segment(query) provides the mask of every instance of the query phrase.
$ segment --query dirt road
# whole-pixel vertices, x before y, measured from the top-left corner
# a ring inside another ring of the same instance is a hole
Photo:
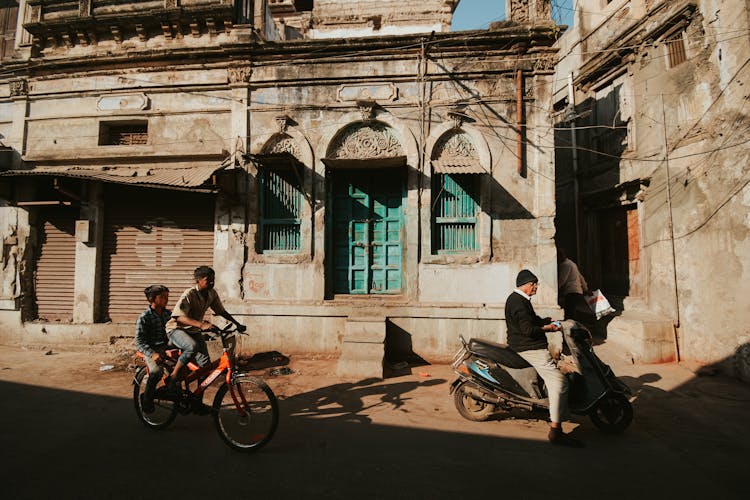
[[[221,442],[209,417],[179,417],[170,429],[159,433],[145,428],[136,418],[132,403],[130,358],[100,348],[73,352],[0,346],[0,377],[3,498],[182,498],[421,498],[653,498],[747,498],[746,477],[750,439],[746,428],[750,418],[750,388],[735,381],[719,377],[697,378],[689,371],[676,365],[631,366],[602,346],[598,351],[636,392],[634,424],[623,437],[603,435],[584,417],[570,426],[587,445],[583,450],[554,448],[546,442],[546,422],[519,419],[474,423],[460,419],[447,392],[452,376],[448,365],[413,367],[410,374],[381,381],[346,381],[334,376],[335,360],[292,356],[293,375],[266,379],[279,397],[282,415],[275,439],[258,454],[245,455],[232,451]]]

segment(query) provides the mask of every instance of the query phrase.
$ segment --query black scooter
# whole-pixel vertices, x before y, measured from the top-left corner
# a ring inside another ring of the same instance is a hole
[[[450,390],[457,410],[465,418],[472,421],[482,421],[518,409],[539,413],[541,418],[548,412],[547,392],[543,381],[531,365],[506,345],[473,338],[468,342],[461,336],[462,347],[456,355],[452,366],[458,377],[451,385]],[[562,330],[564,343],[562,358],[558,365],[569,379],[568,407],[572,413],[589,416],[593,423],[604,432],[620,433],[630,425],[633,415],[629,388],[616,377],[609,366],[602,362],[594,352],[590,333],[583,325],[574,321],[564,321]]]

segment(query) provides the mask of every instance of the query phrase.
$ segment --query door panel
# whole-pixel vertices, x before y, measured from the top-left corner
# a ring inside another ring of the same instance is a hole
[[[397,293],[401,292],[402,228],[402,178],[399,172],[390,170],[384,171],[353,172],[338,171],[333,175],[332,190],[333,217],[332,232],[334,255],[333,274],[334,280],[334,293],[345,294],[372,294]]]

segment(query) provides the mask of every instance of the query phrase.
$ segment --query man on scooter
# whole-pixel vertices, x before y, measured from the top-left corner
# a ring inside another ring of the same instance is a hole
[[[582,442],[563,432],[562,421],[567,416],[568,380],[557,367],[547,347],[546,333],[560,330],[559,324],[552,322],[550,318],[541,318],[535,312],[530,298],[537,293],[538,279],[530,270],[524,269],[518,273],[516,280],[516,289],[511,293],[506,301],[505,312],[508,345],[538,371],[546,386],[549,400],[550,428],[548,438],[551,444],[574,447],[583,447]]]

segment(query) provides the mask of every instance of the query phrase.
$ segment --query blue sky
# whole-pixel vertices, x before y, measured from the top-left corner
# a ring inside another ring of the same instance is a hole
[[[486,29],[491,21],[505,20],[505,0],[461,0],[454,14],[452,30],[457,31],[477,29]],[[572,0],[552,0],[552,8],[553,16],[559,24],[573,25],[572,4]]]

